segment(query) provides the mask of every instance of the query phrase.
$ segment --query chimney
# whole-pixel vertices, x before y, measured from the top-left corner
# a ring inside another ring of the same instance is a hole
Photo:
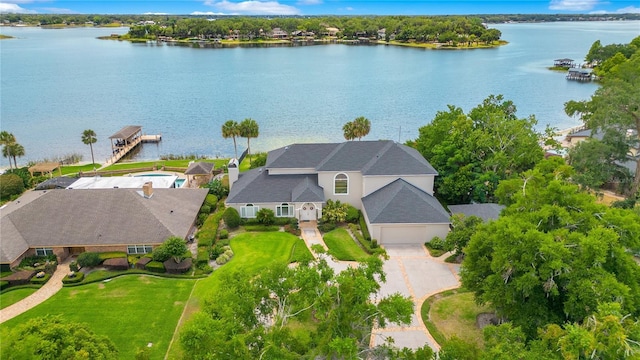
[[[151,198],[153,194],[152,182],[150,181],[146,182],[145,182],[142,188],[143,192],[143,196],[146,198]]]
[[[238,180],[239,174],[239,167],[238,160],[234,158],[233,158],[229,161],[228,165],[228,169],[229,189],[233,188],[232,187],[234,182]]]

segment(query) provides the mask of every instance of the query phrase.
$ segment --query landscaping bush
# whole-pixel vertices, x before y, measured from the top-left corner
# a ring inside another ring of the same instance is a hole
[[[187,258],[178,263],[175,262],[174,259],[170,259],[164,262],[163,264],[166,271],[167,272],[171,274],[180,274],[186,272],[191,268],[192,264],[192,260],[191,258]]]
[[[258,211],[256,218],[260,224],[265,225],[270,225],[274,224],[275,220],[275,215],[273,210],[267,208],[263,208]]]
[[[57,268],[57,262],[55,261],[47,261],[44,265],[43,269],[46,273],[50,274],[53,274]]]
[[[152,261],[147,264],[146,263],[145,269],[149,271],[159,273],[163,273],[165,272],[165,268],[163,263],[159,261]]]
[[[223,255],[218,256],[216,260],[216,264],[221,265],[222,265],[226,264],[229,260],[229,259],[225,254],[221,254]]]
[[[0,291],[1,291],[9,287],[10,283],[7,281],[0,281]]]
[[[299,229],[297,224],[288,224],[284,226],[284,231],[296,236],[300,236],[301,234],[301,230]]]
[[[205,274],[209,274],[213,272],[213,268],[207,263],[203,264],[202,263],[197,265],[197,270],[198,270]]]
[[[362,233],[364,237],[367,241],[371,241],[371,237],[367,227],[366,222],[363,215],[361,214],[360,213],[359,222],[360,228]]]
[[[141,257],[135,264],[135,268],[144,270],[145,269],[147,264],[152,261],[152,259],[148,257]]]
[[[335,229],[338,226],[334,223],[328,222],[324,222],[318,225],[318,229],[323,233],[326,233],[331,231]]]
[[[102,252],[98,253],[103,263],[105,260],[117,258],[127,258],[127,256],[126,252],[119,252],[115,251],[117,252]]]
[[[53,255],[41,256],[34,256],[26,257],[22,260],[21,261],[18,267],[20,268],[29,267],[34,267],[35,264],[44,264],[48,261],[50,262],[55,261],[57,260],[56,256],[52,254]]]
[[[296,225],[298,224],[298,220],[296,218],[292,217],[276,217],[274,221],[274,224],[282,226],[287,225],[291,225],[295,224]]]
[[[6,170],[4,174],[6,175],[11,174],[19,176],[23,182],[24,188],[27,189],[31,188],[34,183],[34,177],[32,177],[30,172],[29,171],[28,167],[21,167],[23,168],[12,169]],[[41,179],[35,179],[37,180],[36,184],[45,180],[41,180],[42,177],[38,177]],[[43,178],[47,179],[46,177]]]
[[[229,249],[225,251],[223,255],[230,259],[234,256],[233,250]]]
[[[82,282],[84,280],[84,276],[85,274],[81,272],[74,272],[72,277],[72,274],[68,274],[62,279],[63,284],[70,284]]]
[[[165,246],[158,246],[157,248],[153,250],[152,257],[153,260],[159,262],[163,262],[171,258],[171,255]]]
[[[95,252],[84,252],[79,255],[77,259],[77,263],[82,267],[93,267],[99,265],[102,261],[102,260],[99,254]]]
[[[219,226],[220,221],[223,215],[223,211],[220,210],[215,213],[207,218],[202,226],[196,235],[198,242],[198,246],[211,246],[215,241]]]
[[[218,201],[218,197],[212,194],[208,194],[205,199],[204,204],[210,207],[211,211],[215,211]]]
[[[199,249],[198,247],[197,259],[196,263],[198,266],[202,264],[208,264],[209,258],[209,253],[206,248],[202,247],[200,247]]]
[[[348,223],[352,223],[354,224],[358,223],[360,216],[360,211],[356,208],[353,206],[349,204],[347,204],[346,215],[346,219],[344,220]]]
[[[210,254],[209,255],[210,259],[215,260],[222,254],[225,252],[225,246],[224,246],[220,244],[216,244],[211,250]]]
[[[197,217],[196,224],[199,227],[203,225],[207,219],[209,215],[204,213],[199,213]]]
[[[112,258],[104,261],[103,264],[107,269],[112,271],[119,270],[128,270],[129,268],[129,263],[127,258]]]
[[[30,281],[32,284],[39,285],[45,284],[50,278],[52,275],[47,273],[43,273],[45,274],[41,277],[39,277],[37,276],[41,274],[40,273],[30,279]]]
[[[224,229],[220,231],[219,235],[219,239],[228,239],[229,234],[228,230]]]
[[[209,215],[211,211],[211,207],[207,205],[202,205],[199,212],[200,214],[204,214]]]
[[[246,225],[245,224],[244,229],[249,232],[266,232],[279,231],[279,227],[275,225]]]
[[[445,250],[445,246],[446,246],[445,240],[441,239],[441,238],[436,236],[429,242],[425,243],[425,245],[433,249],[438,250]]]
[[[224,197],[228,195],[229,189],[228,187],[223,185],[222,181],[219,180],[219,179],[215,179],[203,186],[204,187],[209,189],[209,194],[215,195],[218,199],[222,199]]]
[[[69,266],[71,271],[77,272],[81,268],[78,265],[77,261],[72,261]]]
[[[240,224],[241,219],[239,214],[237,210],[233,207],[229,207],[224,211],[223,215],[223,219],[228,228],[233,229],[237,228]]]
[[[372,239],[371,242],[371,248],[374,249],[378,249],[379,247],[379,245],[377,239]]]
[[[7,174],[3,175],[0,175],[0,198],[4,199],[8,199],[15,195],[19,195],[23,193],[25,189],[23,181],[21,177],[15,174]]]

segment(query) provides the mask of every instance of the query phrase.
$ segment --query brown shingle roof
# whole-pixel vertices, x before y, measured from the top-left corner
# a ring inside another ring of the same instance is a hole
[[[117,132],[110,136],[109,139],[127,139],[134,135],[135,135],[135,133],[141,130],[141,126],[125,126]]]
[[[138,189],[95,189],[91,190],[50,190],[29,203],[8,213],[3,213],[0,222],[0,233],[1,241],[0,263],[13,262],[25,249],[25,242],[28,247],[46,247],[137,244],[160,244],[168,237],[173,235],[186,238],[208,191],[207,189],[155,189],[152,198],[144,198]]]
[[[214,163],[202,162],[195,162],[190,164],[185,172],[186,175],[207,175],[212,173],[215,164]]]

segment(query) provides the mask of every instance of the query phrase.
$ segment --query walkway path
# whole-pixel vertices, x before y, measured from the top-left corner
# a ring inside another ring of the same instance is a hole
[[[58,265],[56,270],[48,282],[34,293],[18,302],[13,304],[6,308],[0,310],[0,324],[17,316],[40,304],[58,292],[62,287],[62,280],[70,271],[69,264],[71,260],[70,256],[66,261]]]
[[[401,348],[405,347],[414,349],[428,345],[435,351],[439,351],[439,346],[427,329],[421,317],[421,308],[423,303],[428,297],[446,290],[458,288],[460,284],[459,279],[459,265],[445,263],[441,258],[431,257],[424,246],[418,245],[399,245],[387,246],[385,250],[389,256],[383,266],[387,281],[381,284],[381,289],[378,295],[384,297],[397,293],[412,299],[414,303],[414,313],[409,325],[388,324],[387,328],[374,328],[370,343],[372,347],[384,343],[387,338],[393,339],[394,346]],[[315,222],[301,222],[300,226],[302,237],[309,248],[314,245],[318,244],[327,249]],[[337,273],[351,266],[357,266],[357,262],[349,262],[337,261],[327,255],[324,256],[328,263]]]

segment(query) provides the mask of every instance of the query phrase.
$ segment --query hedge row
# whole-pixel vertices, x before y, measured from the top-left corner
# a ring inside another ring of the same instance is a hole
[[[273,225],[245,225],[244,227],[246,231],[251,232],[270,232],[279,231],[279,226]]]
[[[63,284],[73,284],[78,283],[83,281],[84,279],[85,274],[81,272],[76,272],[74,277],[70,277],[70,275],[68,274],[62,279]]]
[[[196,235],[198,243],[198,247],[210,247],[215,241],[217,234],[220,222],[222,218],[223,212],[219,211],[207,217],[201,228]]]
[[[101,260],[102,261],[103,261],[114,258],[127,258],[127,256],[126,252],[100,252],[98,253]]]
[[[44,284],[49,280],[52,275],[48,273],[45,273],[45,274],[42,278],[32,277],[30,280],[31,283],[36,285],[40,285]]]
[[[9,287],[9,282],[7,281],[0,281],[0,291],[5,289]]]
[[[366,222],[363,215],[360,215],[359,222],[360,227],[362,234],[367,241],[371,241],[371,237],[367,227]]]
[[[382,253],[385,251],[380,248],[377,244],[376,240],[371,241],[367,241],[359,230],[357,225],[353,224],[347,224],[350,230],[356,238],[357,240],[367,253],[372,254],[377,254]]]
[[[145,266],[146,270],[157,273],[163,273],[165,272],[165,268],[163,263],[158,261],[151,261]]]
[[[198,249],[196,263],[198,266],[202,264],[208,264],[209,258],[209,251],[204,247],[198,247]]]

